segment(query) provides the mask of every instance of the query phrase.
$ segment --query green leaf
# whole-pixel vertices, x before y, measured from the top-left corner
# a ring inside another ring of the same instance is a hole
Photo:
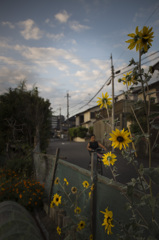
[[[150,177],[153,182],[157,184],[159,184],[159,168],[155,168],[151,167],[153,168],[144,168],[144,174],[149,177]]]

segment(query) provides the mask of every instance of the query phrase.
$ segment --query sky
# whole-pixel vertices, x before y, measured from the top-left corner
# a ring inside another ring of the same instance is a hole
[[[107,85],[111,76],[111,54],[115,72],[121,69],[121,74],[125,71],[130,70],[127,67],[132,57],[137,61],[138,59],[138,53],[135,49],[130,51],[126,42],[124,42],[130,38],[126,35],[135,31],[137,25],[140,31],[145,26],[153,27],[154,35],[152,46],[144,56],[142,62],[142,66],[146,71],[150,65],[154,65],[159,59],[159,0],[141,0],[137,1],[123,0],[27,0],[1,0],[0,15],[0,94],[4,94],[10,88],[14,88],[25,79],[28,91],[34,86],[38,87],[39,92],[39,96],[50,101],[52,109],[55,115],[73,116],[80,112],[97,105],[97,97],[101,97],[102,92],[107,92],[111,98],[112,92],[112,84]],[[115,75],[114,91],[115,95],[119,95],[124,89],[124,85],[117,81],[123,75]],[[151,82],[159,80],[159,75],[155,72]]]

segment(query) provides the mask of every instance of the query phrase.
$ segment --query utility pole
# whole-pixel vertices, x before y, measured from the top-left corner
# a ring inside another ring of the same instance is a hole
[[[69,99],[70,95],[69,97],[69,92],[67,92],[67,97],[66,95],[67,99],[67,118],[68,130],[69,128]]]
[[[61,134],[62,129],[61,120],[61,106],[59,107],[60,115],[60,136]]]
[[[114,68],[113,64],[112,53],[110,59],[111,57],[111,63],[112,77],[112,129],[113,131],[115,127],[114,120]]]
[[[69,118],[69,97],[70,97],[68,92],[67,95],[67,121]]]

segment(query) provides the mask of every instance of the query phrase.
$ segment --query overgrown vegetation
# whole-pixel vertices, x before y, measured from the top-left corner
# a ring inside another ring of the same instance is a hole
[[[22,205],[30,211],[32,211],[36,208],[42,208],[43,204],[44,186],[34,180],[33,157],[33,150],[37,144],[39,146],[41,151],[45,151],[48,145],[48,139],[50,138],[51,126],[51,116],[52,114],[49,100],[42,99],[39,95],[37,87],[35,87],[31,90],[27,90],[25,81],[23,81],[14,89],[10,88],[7,92],[0,96],[0,153],[1,157],[0,168],[0,201],[10,200],[15,201]]]
[[[158,120],[159,112],[158,110],[159,104],[152,103],[155,101],[151,97],[156,92],[151,92],[149,88],[149,82],[152,77],[152,73],[150,70],[146,73],[144,69],[141,66],[141,56],[147,52],[151,45],[153,35],[152,28],[144,26],[140,32],[137,27],[135,32],[127,35],[133,38],[128,41],[130,50],[136,47],[136,50],[139,51],[139,61],[135,63],[134,59],[131,60],[129,66],[134,66],[133,70],[124,75],[124,78],[117,80],[126,86],[126,94],[128,99],[134,84],[140,84],[142,96],[142,100],[131,106],[131,110],[132,114],[128,117],[132,121],[131,130],[129,128],[120,130],[118,129],[112,129],[112,133],[110,133],[111,138],[108,139],[112,141],[112,146],[121,150],[123,156],[129,165],[130,164],[136,171],[136,175],[128,182],[123,186],[120,187],[121,193],[125,198],[127,202],[126,209],[129,215],[125,223],[122,219],[122,215],[120,219],[114,219],[115,227],[119,226],[120,230],[117,235],[117,239],[122,240],[159,240],[159,216],[158,212],[159,206],[159,167],[156,167],[153,163],[153,159],[152,154],[154,149],[158,149],[157,143],[159,135],[159,118]],[[118,160],[117,156],[111,152],[104,155],[103,160],[104,165],[110,168],[114,181],[119,174],[115,165]],[[143,147],[147,150],[148,164],[144,162],[140,163],[136,149]],[[112,227],[112,224],[110,220],[104,218],[103,225],[108,229]],[[107,100],[103,93],[103,98],[100,99],[100,104],[105,104],[104,107],[107,108],[108,98]],[[104,213],[108,217],[108,211]],[[112,211],[116,211],[113,208]]]
[[[35,87],[31,90],[27,90],[26,84],[23,80],[15,89],[10,88],[7,92],[0,96],[0,154],[6,155],[7,162],[4,163],[10,168],[18,172],[25,171],[26,173],[31,171],[32,165],[32,151],[35,146],[39,143],[41,151],[45,151],[48,145],[48,140],[50,136],[51,126],[51,111],[50,102],[40,97],[38,91],[37,87]]]
[[[79,126],[81,127],[77,127],[71,128],[69,130],[69,135],[71,139],[72,140],[74,140],[72,139],[76,137],[85,138],[87,135],[88,129],[84,127]]]
[[[39,209],[43,207],[44,190],[44,186],[37,182],[33,179],[28,178],[16,173],[15,171],[8,169],[4,169],[0,168],[0,190],[1,188],[0,197],[0,202],[10,200],[15,201],[23,206],[28,210],[32,212],[36,209]]]

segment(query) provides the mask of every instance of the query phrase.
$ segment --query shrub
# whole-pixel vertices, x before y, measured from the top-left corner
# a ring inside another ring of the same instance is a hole
[[[81,137],[82,138],[86,137],[88,129],[84,127],[78,127],[77,130],[77,137]]]
[[[0,169],[0,190],[1,188],[0,195],[0,202],[8,200],[16,201],[17,202],[26,208],[27,210],[32,211],[36,209],[42,208],[43,204],[44,192],[44,186],[37,182],[33,179],[25,178],[21,178],[15,171],[8,169]]]
[[[72,139],[76,137],[81,137],[82,138],[86,137],[88,129],[84,127],[83,127],[79,126],[81,127],[77,127],[71,128],[69,130],[69,135],[71,138]]]
[[[69,130],[69,135],[71,138],[72,139],[76,137],[77,137],[77,128],[75,127],[71,128]]]
[[[93,133],[93,126],[90,126],[88,130],[89,135],[92,135]]]

